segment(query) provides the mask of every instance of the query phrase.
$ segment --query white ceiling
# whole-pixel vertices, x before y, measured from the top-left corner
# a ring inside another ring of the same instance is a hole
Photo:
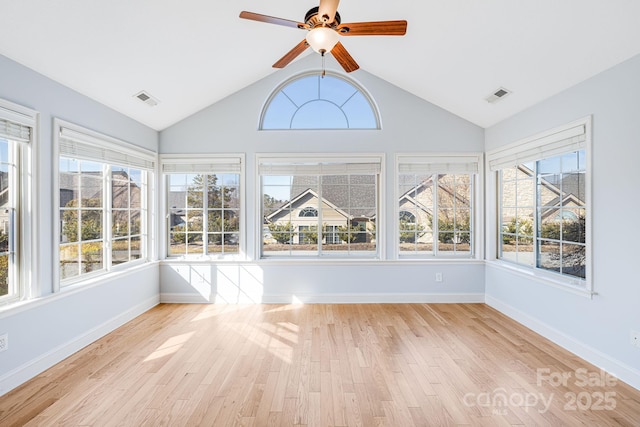
[[[305,31],[237,18],[241,9],[302,22],[306,11],[318,3],[313,0],[283,0],[271,1],[245,0],[0,0],[0,53],[159,131],[275,71],[270,66],[303,38]],[[407,19],[409,28],[405,37],[345,37],[341,41],[364,70],[485,128],[635,55],[640,54],[640,1],[636,0],[343,0],[338,7],[343,23],[376,20]],[[514,92],[498,103],[492,105],[483,100],[501,85]],[[162,102],[151,109],[132,96],[144,89]]]

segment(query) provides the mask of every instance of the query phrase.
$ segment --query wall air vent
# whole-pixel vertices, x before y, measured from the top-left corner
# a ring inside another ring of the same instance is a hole
[[[158,105],[160,101],[156,98],[152,96],[147,92],[146,91],[142,91],[138,93],[133,96],[146,104],[150,106],[154,106]]]
[[[502,87],[501,87],[497,89],[493,92],[493,93],[486,98],[485,98],[487,102],[492,103],[494,103],[504,98],[512,92]]]

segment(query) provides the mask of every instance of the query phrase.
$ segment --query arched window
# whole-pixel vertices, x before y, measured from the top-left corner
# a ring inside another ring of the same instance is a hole
[[[289,80],[277,89],[270,97],[263,111],[259,129],[268,130],[299,129],[380,129],[379,117],[371,99],[364,91],[353,82],[340,75],[327,72],[324,78],[318,73],[301,75]]]
[[[299,217],[317,217],[318,215],[318,210],[312,207],[306,207],[302,209],[299,214]]]
[[[399,214],[399,220],[402,222],[414,224],[416,221],[415,215],[407,211],[401,211]]]

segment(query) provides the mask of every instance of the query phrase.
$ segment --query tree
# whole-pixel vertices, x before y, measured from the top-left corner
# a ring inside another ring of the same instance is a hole
[[[78,209],[65,210],[63,216],[63,225],[62,232],[69,242],[74,242],[92,240],[96,240],[102,238],[102,209],[81,209],[80,240],[78,237]],[[100,208],[102,201],[100,198],[90,198],[88,199],[82,199],[81,208]],[[79,200],[74,198],[68,202],[65,207],[70,208],[77,208]]]
[[[285,224],[271,223],[268,227],[273,238],[279,243],[283,244],[292,242],[293,236],[298,233],[294,232],[295,227],[290,221]]]
[[[503,233],[502,238],[504,244],[513,244],[517,234],[517,236],[520,242],[530,244],[533,242],[533,223],[532,219],[524,217],[513,217],[508,224],[503,225]]]
[[[438,218],[438,240],[442,243],[470,243],[470,221],[469,214],[465,213],[457,222],[449,218]]]
[[[337,232],[339,237],[341,241],[348,243],[355,243],[360,236],[362,231],[364,231],[363,226],[359,224],[355,224],[351,223],[350,225],[346,226],[337,226]]]
[[[418,239],[426,234],[425,227],[423,224],[419,223],[411,222],[405,219],[400,219],[399,229],[399,233],[400,243],[415,243]]]

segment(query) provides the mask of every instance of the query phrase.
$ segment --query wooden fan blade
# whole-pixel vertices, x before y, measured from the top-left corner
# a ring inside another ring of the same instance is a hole
[[[295,28],[304,29],[309,29],[309,25],[307,24],[275,17],[273,17],[261,14],[246,11],[242,11],[239,16],[240,18],[273,24]]]
[[[407,20],[398,20],[394,21],[361,22],[357,23],[348,23],[342,24],[337,27],[337,31],[344,36],[361,36],[384,35],[401,36],[406,34],[407,24]]]
[[[303,40],[280,59],[274,64],[273,63],[273,68],[284,68],[297,57],[306,50],[309,46],[305,38]]]
[[[330,52],[347,73],[349,73],[358,69],[359,69],[359,66],[348,52],[339,41]]]
[[[329,24],[334,21],[339,2],[339,0],[320,0],[318,10],[318,16],[323,23]]]

